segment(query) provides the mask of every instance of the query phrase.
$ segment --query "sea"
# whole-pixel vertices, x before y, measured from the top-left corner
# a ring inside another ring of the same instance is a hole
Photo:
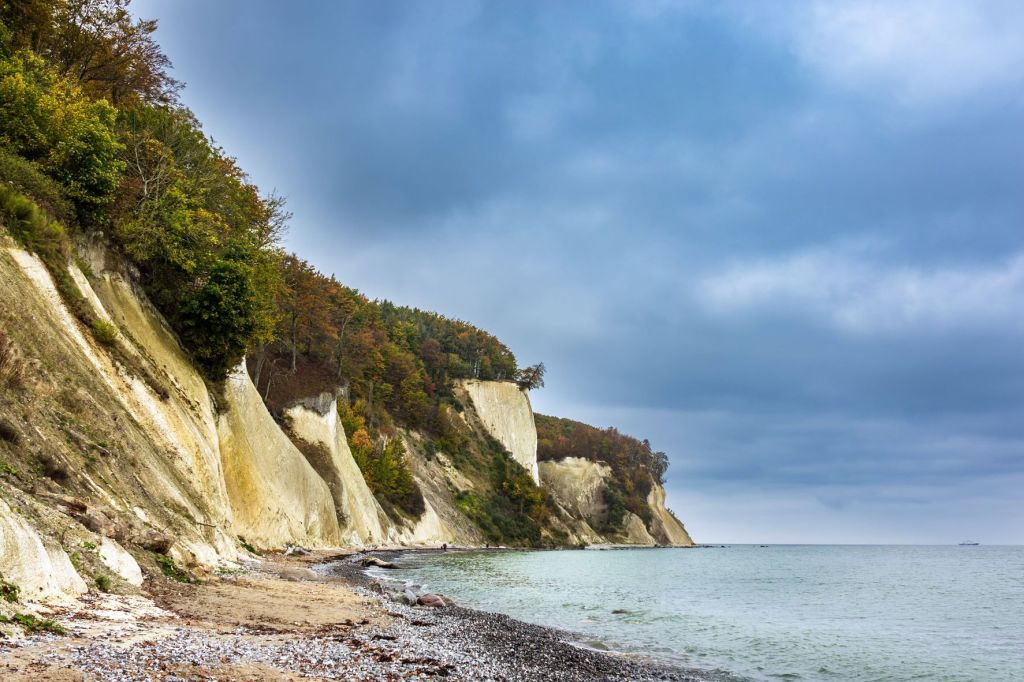
[[[1024,681],[1024,546],[851,546],[733,545],[714,548],[410,553],[399,558],[401,569],[379,574],[424,590],[450,595],[462,606],[503,613],[527,622],[568,630],[580,645],[626,653],[703,671],[716,680],[963,681]]]

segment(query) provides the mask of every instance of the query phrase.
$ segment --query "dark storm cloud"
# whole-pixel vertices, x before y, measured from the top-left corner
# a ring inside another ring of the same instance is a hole
[[[546,360],[549,387],[533,396],[539,410],[618,425],[671,453],[670,499],[699,539],[947,541],[970,535],[988,541],[1024,540],[1019,483],[1024,476],[1024,329],[1019,319],[1024,300],[1022,80],[1024,13],[1015,3],[702,3],[698,2],[568,3],[210,3],[138,2],[137,12],[161,19],[160,37],[189,87],[183,98],[259,183],[289,195],[296,217],[288,247],[366,292],[474,321],[510,343],[522,361]]]

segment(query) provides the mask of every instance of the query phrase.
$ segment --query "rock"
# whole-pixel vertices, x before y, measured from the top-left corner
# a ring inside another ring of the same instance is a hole
[[[136,534],[133,540],[144,548],[159,554],[166,554],[174,543],[174,539],[170,536],[164,533],[151,529],[146,529]]]
[[[408,605],[413,606],[418,603],[418,597],[415,592],[407,588],[402,595],[405,601]]]
[[[103,538],[98,553],[103,564],[131,585],[138,587],[143,584],[143,574],[134,557],[123,549],[116,541],[108,538]]]
[[[369,589],[374,592],[378,594],[385,594],[385,589],[383,584],[379,581],[375,581],[370,584]]]
[[[368,567],[372,566],[389,569],[394,569],[398,567],[394,563],[385,561],[375,556],[367,556],[360,562],[363,567]]]
[[[115,525],[109,520],[105,514],[92,510],[87,510],[79,513],[73,513],[74,517],[85,527],[96,534],[109,537],[115,535]]]
[[[54,598],[82,594],[89,588],[76,571],[67,555],[61,547],[49,539],[44,543],[44,537],[20,515],[13,511],[4,500],[0,498],[0,572],[5,580],[20,586],[22,599],[32,600]]]
[[[446,607],[447,605],[443,598],[439,595],[432,593],[426,593],[418,597],[417,602],[419,605],[438,608]]]
[[[304,556],[310,553],[307,549],[297,546],[289,546],[284,553],[286,557],[287,556]]]

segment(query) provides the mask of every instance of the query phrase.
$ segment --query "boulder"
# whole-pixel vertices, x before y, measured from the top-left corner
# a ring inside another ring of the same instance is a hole
[[[391,569],[398,568],[394,563],[386,561],[374,556],[366,556],[360,562],[362,567],[369,567],[373,566],[381,568]]]
[[[148,550],[161,554],[166,554],[170,549],[174,542],[174,538],[164,533],[151,529],[147,529],[138,533],[133,539],[139,545]]]
[[[107,538],[103,538],[98,551],[99,557],[104,565],[131,585],[138,587],[143,584],[143,574],[134,557],[126,551],[114,540]]]
[[[81,524],[94,533],[102,536],[111,537],[115,535],[115,524],[104,514],[95,510],[90,509],[79,513],[75,513],[74,516]]]
[[[441,596],[433,593],[426,593],[418,597],[417,602],[419,605],[438,608],[442,608],[447,606],[447,604]]]
[[[415,592],[407,588],[402,594],[403,599],[408,605],[413,606],[418,603],[418,597]]]

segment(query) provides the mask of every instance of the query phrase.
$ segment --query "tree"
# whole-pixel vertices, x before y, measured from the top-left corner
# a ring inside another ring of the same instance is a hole
[[[179,314],[181,336],[209,377],[216,380],[223,379],[244,355],[252,338],[257,335],[260,326],[259,301],[252,285],[253,267],[250,262],[252,254],[242,249],[234,249],[212,265],[209,276],[199,289],[188,296]]]
[[[157,27],[157,21],[133,18],[129,10],[130,0],[6,0],[0,13],[0,19],[10,30],[14,49],[29,49],[48,59],[61,75],[80,86],[95,99],[107,98],[116,105],[131,99],[154,103],[174,103],[182,84],[170,76],[171,63],[153,37]]]
[[[520,388],[524,390],[532,390],[540,388],[544,386],[545,367],[543,363],[538,364],[519,370],[516,375],[516,381]]]
[[[110,202],[126,164],[120,159],[122,147],[115,133],[116,110],[104,100],[90,101],[78,87],[60,75],[41,58],[27,51],[22,51],[0,61],[0,142],[27,159],[38,163],[42,170],[62,185],[67,195],[81,210],[92,211]]]
[[[285,326],[284,335],[289,341],[291,355],[290,366],[292,372],[296,372],[300,329],[311,312],[321,308],[317,301],[316,272],[311,265],[292,254],[283,257],[281,261],[281,274],[282,286],[279,301],[283,312],[282,321]]]

